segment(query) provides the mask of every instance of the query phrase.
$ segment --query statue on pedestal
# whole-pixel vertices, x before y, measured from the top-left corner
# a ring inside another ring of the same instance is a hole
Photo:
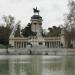
[[[36,8],[38,7],[34,8],[33,9],[34,13],[38,13],[38,16],[40,11]]]

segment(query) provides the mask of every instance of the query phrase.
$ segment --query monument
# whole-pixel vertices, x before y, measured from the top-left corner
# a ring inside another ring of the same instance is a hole
[[[31,37],[31,39],[29,39],[29,41],[32,45],[32,46],[36,45],[34,46],[44,46],[45,45],[44,42],[45,41],[43,37],[42,36],[42,21],[43,21],[41,16],[39,14],[40,11],[36,8],[38,7],[34,8],[33,7],[34,14],[31,18],[31,22],[32,26],[31,24],[31,30],[36,33],[36,35]]]
[[[37,33],[35,35],[27,37],[20,37],[22,36],[18,37],[14,37],[14,35],[13,34],[16,28],[16,26],[15,26],[9,39],[9,44],[15,48],[16,49],[26,49],[26,48],[28,45],[29,43],[31,46],[31,48],[35,48],[39,50],[41,50],[38,48],[42,47],[47,49],[48,48],[56,48],[54,49],[59,48],[66,48],[65,37],[64,30],[61,31],[61,35],[56,37],[47,37],[49,36],[44,37],[42,36],[42,32],[43,28],[42,30],[42,24],[43,20],[41,16],[40,15],[40,11],[36,8],[38,7],[34,8],[33,7],[33,12],[34,12],[33,16],[31,18],[31,28],[32,32]],[[71,39],[73,40],[71,40],[74,48],[75,48],[75,40]]]

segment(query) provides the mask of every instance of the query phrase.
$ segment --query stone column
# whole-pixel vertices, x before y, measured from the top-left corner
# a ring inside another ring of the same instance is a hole
[[[75,49],[75,39],[74,42],[74,46],[73,46]]]
[[[58,42],[59,47],[60,49],[60,42]]]
[[[24,42],[24,49],[26,46],[26,42]]]
[[[22,48],[22,44],[20,40],[20,48]]]
[[[50,47],[50,41],[49,43],[49,49]]]
[[[56,40],[56,46],[58,49],[58,42]]]
[[[19,47],[19,41],[18,43],[18,49]]]
[[[59,49],[59,41],[57,41],[57,45]]]
[[[50,44],[50,49],[51,47],[51,42],[49,42]]]
[[[55,40],[54,42],[54,49],[55,47]]]
[[[19,48],[21,48],[21,43],[19,41]]]
[[[14,42],[14,46],[16,49],[16,42]]]
[[[22,42],[22,49],[23,47],[23,40]]]
[[[17,49],[18,47],[18,41],[17,43]]]
[[[53,49],[54,47],[54,40],[53,42]]]
[[[53,40],[52,42],[52,49],[53,47]]]
[[[18,43],[18,49],[19,47],[19,41]]]
[[[52,47],[52,40],[51,42],[51,49]]]
[[[23,43],[23,49],[24,47],[24,41]]]
[[[47,41],[46,43],[46,48],[47,46]]]
[[[55,49],[56,47],[56,40],[55,42]]]
[[[60,40],[59,42],[59,49],[60,47]]]

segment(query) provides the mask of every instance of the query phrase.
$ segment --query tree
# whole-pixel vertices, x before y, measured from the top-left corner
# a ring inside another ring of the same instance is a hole
[[[15,37],[20,37],[20,29],[21,31],[20,26],[20,21],[18,21],[16,25],[17,26],[16,30],[14,34]]]
[[[6,39],[8,39],[7,34],[8,36],[8,29],[10,31],[7,27],[1,26],[0,29],[0,44],[7,45],[8,44],[8,40]]]
[[[35,36],[36,34],[36,32],[33,32],[31,29],[31,23],[28,23],[26,27],[25,28],[21,30],[23,36],[26,37],[31,36]]]
[[[68,4],[69,9],[69,13],[66,15],[65,24],[65,29],[69,31],[75,31],[75,1],[71,0],[70,0]]]
[[[61,28],[59,27],[54,26],[50,28],[48,28],[49,32],[48,31],[48,36],[52,37],[56,37],[60,36],[61,32]]]
[[[13,18],[10,14],[9,16],[4,16],[2,17],[4,21],[4,24],[8,30],[7,33],[8,31],[7,37],[8,35],[8,39],[10,35],[13,28],[13,26],[15,23],[14,16]]]
[[[66,16],[65,23],[64,26],[65,24],[64,30],[65,28],[65,41],[68,48],[72,47],[71,40],[75,40],[75,1],[73,0],[69,0],[69,5],[68,3],[69,10],[69,12]]]
[[[3,16],[4,24],[6,28],[6,31],[4,30],[6,41],[6,43],[7,47],[6,45],[7,50],[7,54],[8,52],[9,41],[9,37],[11,33],[13,26],[14,22],[15,24],[14,18],[15,17],[13,17],[9,15],[10,16]]]

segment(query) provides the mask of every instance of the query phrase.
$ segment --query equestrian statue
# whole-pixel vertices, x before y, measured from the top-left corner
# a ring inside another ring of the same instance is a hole
[[[38,13],[38,16],[40,11],[36,8],[38,7],[34,8],[33,9],[34,13]]]

